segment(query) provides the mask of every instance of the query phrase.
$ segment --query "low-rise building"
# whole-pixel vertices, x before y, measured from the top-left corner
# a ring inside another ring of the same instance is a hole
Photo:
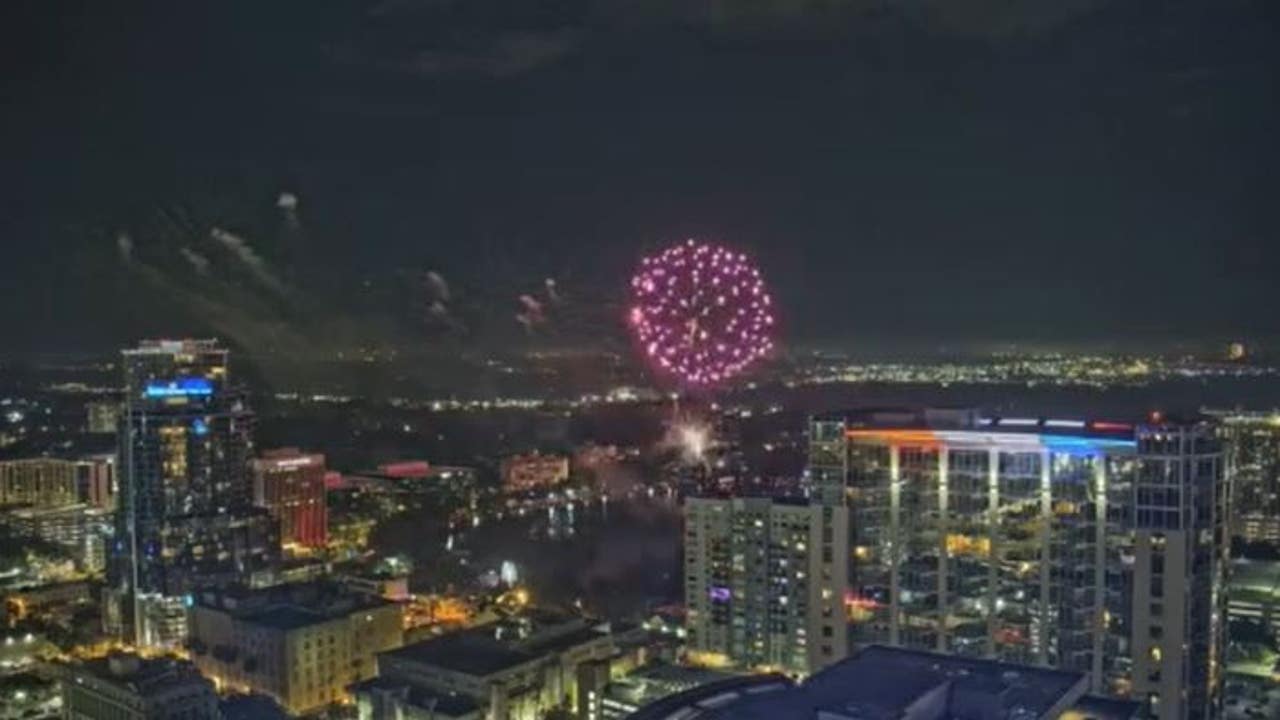
[[[77,503],[78,493],[75,463],[68,460],[45,457],[0,461],[0,505],[14,505],[40,508],[57,507]]]
[[[99,573],[105,570],[106,556],[106,543],[112,532],[113,518],[109,510],[82,504],[73,504],[57,507],[27,507],[6,511],[0,518],[0,524],[4,525],[17,537],[33,539],[57,545],[64,548],[80,569],[89,573]]]
[[[420,692],[424,697],[468,699],[478,707],[486,720],[535,720],[555,707],[570,711],[579,707],[578,673],[583,664],[609,659],[617,650],[608,625],[596,625],[583,618],[558,616],[534,611],[522,617],[492,623],[426,640],[378,656],[379,685],[357,689],[359,706],[370,710],[361,720],[388,720],[398,716],[382,712],[395,704],[377,701],[397,687],[400,693]]]
[[[663,663],[651,663],[608,683],[593,696],[588,698],[585,716],[605,720],[622,720],[644,707],[667,697],[735,677],[733,674],[705,668],[688,667]]]
[[[330,583],[310,583],[251,590],[211,591],[197,594],[189,611],[190,651],[198,668],[225,689],[260,693],[274,699],[291,714],[305,713],[346,699],[346,687],[376,676],[375,654],[399,647],[403,641],[401,606],[375,598],[356,595]]]
[[[532,453],[513,456],[503,459],[501,467],[501,477],[504,491],[516,493],[547,489],[557,486],[568,480],[570,471],[569,458],[561,456]]]
[[[1280,561],[1237,560],[1233,564],[1228,593],[1228,617],[1232,635],[1228,638],[1231,643],[1248,642],[1250,638],[1241,637],[1241,630],[1249,629],[1251,636],[1268,635],[1274,647],[1280,647]]]
[[[628,720],[666,720],[670,718],[695,718],[702,720],[861,720],[869,718],[894,718],[900,720],[948,720],[952,718],[1002,718],[1022,720],[1134,720],[1144,713],[1141,703],[1111,699],[1099,699],[1088,695],[1089,679],[1086,673],[891,647],[871,645],[796,684],[781,674],[754,675],[722,680],[659,700],[630,715]]]
[[[121,654],[63,667],[61,684],[63,716],[67,720],[219,720],[218,701],[212,683],[201,675],[190,663],[169,658],[144,659],[134,655]]]

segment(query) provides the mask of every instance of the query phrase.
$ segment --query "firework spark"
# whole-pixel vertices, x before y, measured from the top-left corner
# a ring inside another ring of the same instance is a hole
[[[631,282],[633,301],[628,322],[648,358],[664,371],[693,386],[708,386],[730,379],[767,354],[773,347],[771,336],[774,323],[772,301],[758,269],[742,254],[692,239],[645,258]]]

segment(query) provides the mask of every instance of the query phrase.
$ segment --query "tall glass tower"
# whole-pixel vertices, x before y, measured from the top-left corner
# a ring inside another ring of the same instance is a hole
[[[180,643],[185,633],[185,600],[196,588],[246,581],[256,572],[269,570],[280,553],[273,523],[263,510],[253,507],[249,461],[253,452],[253,415],[247,408],[243,393],[229,384],[227,351],[211,340],[149,341],[123,352],[125,403],[119,448],[120,495],[116,537],[111,559],[108,623],[143,647]]]
[[[1219,447],[1211,427],[1200,421],[1135,424],[1070,419],[982,417],[972,410],[867,410],[813,418],[808,482],[815,497],[844,498],[849,508],[852,564],[848,603],[854,645],[878,643],[1088,672],[1095,691],[1145,700],[1156,718],[1208,718],[1219,695],[1227,550],[1227,495]]]

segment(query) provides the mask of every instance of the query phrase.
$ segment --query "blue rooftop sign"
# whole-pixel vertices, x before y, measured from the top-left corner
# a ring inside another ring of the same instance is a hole
[[[145,389],[145,397],[150,398],[159,398],[205,396],[213,395],[213,385],[207,378],[191,377],[183,377],[172,380],[149,382]]]

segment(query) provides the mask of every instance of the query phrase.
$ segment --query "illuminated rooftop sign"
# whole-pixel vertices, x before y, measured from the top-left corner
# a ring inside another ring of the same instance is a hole
[[[208,379],[196,377],[184,377],[166,381],[157,381],[149,382],[145,389],[145,397],[153,399],[161,398],[209,396],[213,394],[213,385]]]

